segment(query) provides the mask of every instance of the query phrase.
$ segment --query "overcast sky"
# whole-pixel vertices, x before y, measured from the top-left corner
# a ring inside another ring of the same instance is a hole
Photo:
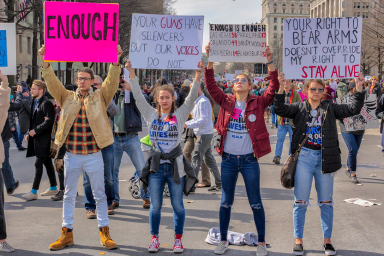
[[[209,41],[209,30],[208,25],[209,23],[216,24],[243,24],[260,23],[262,13],[261,4],[262,0],[191,0],[177,0],[174,6],[178,15],[203,15],[205,24],[204,31],[203,51],[205,52],[205,46]]]

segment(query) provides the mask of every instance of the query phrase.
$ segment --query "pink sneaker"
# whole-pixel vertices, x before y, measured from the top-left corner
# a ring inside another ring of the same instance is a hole
[[[152,236],[152,242],[148,248],[148,252],[158,252],[160,248],[160,245],[159,240],[157,236]]]
[[[182,235],[178,234],[177,234],[175,238],[174,246],[173,251],[175,253],[182,253],[183,251],[183,247],[181,239]]]

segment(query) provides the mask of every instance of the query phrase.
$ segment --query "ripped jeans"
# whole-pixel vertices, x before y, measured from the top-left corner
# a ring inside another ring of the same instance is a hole
[[[265,214],[260,193],[260,170],[258,162],[252,153],[245,155],[231,155],[224,152],[222,159],[221,168],[222,195],[221,199],[219,216],[220,220],[220,229],[221,241],[227,241],[228,228],[231,216],[231,210],[234,200],[235,191],[238,175],[240,172],[242,174],[244,181],[248,199],[253,212],[256,227],[258,235],[258,242],[265,242]]]
[[[294,197],[295,202],[293,208],[294,238],[303,238],[305,219],[305,215],[309,204],[310,206],[309,200],[313,177],[315,180],[315,186],[317,193],[317,204],[320,208],[321,214],[321,224],[324,238],[331,238],[333,223],[333,189],[334,177],[331,173],[321,174],[321,150],[313,150],[302,147],[297,164],[295,176]]]

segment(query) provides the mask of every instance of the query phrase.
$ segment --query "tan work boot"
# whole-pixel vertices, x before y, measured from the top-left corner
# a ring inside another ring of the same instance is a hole
[[[101,245],[105,246],[107,250],[108,249],[110,250],[113,249],[117,249],[117,245],[112,239],[109,233],[109,227],[107,226],[103,226],[105,227],[100,228],[100,236],[101,240],[100,241]]]
[[[53,251],[58,250],[60,250],[68,246],[70,246],[74,245],[73,236],[73,232],[68,232],[68,230],[66,227],[62,227],[62,234],[60,238],[54,243],[52,243],[49,247],[49,249]]]
[[[144,199],[143,202],[143,208],[145,209],[149,209],[150,207],[150,200],[148,199]]]

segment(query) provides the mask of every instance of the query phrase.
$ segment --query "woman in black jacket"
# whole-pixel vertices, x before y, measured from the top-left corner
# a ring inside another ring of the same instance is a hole
[[[296,152],[308,133],[310,133],[306,142],[300,153],[296,169],[295,178],[293,215],[294,233],[296,242],[292,252],[296,255],[303,255],[303,236],[305,219],[305,215],[309,201],[310,191],[314,177],[318,199],[318,205],[321,211],[321,222],[324,240],[324,248],[326,255],[335,255],[336,252],[331,243],[331,238],[333,222],[333,181],[334,177],[333,173],[341,168],[341,161],[336,119],[345,118],[359,114],[364,103],[364,95],[363,88],[364,78],[361,73],[359,77],[356,81],[356,89],[352,104],[335,104],[328,100],[321,101],[325,92],[325,85],[323,81],[319,79],[310,79],[305,84],[305,90],[308,96],[308,101],[294,103],[292,104],[284,104],[285,100],[284,87],[284,77],[279,77],[281,85],[278,94],[275,95],[274,108],[276,114],[283,117],[293,119],[293,134],[291,146],[292,152]]]

